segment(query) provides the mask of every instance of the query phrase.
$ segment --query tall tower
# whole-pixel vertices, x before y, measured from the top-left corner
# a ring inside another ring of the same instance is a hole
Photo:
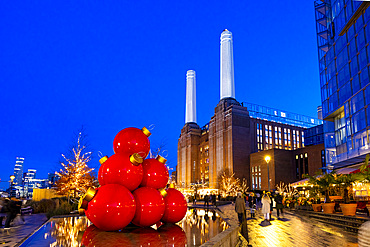
[[[215,113],[209,123],[209,183],[211,188],[218,188],[218,177],[225,171],[229,171],[230,174],[235,173],[236,177],[243,178],[241,177],[249,178],[249,164],[250,144],[249,134],[250,132],[250,122],[249,113],[246,107],[241,106],[239,102],[235,100],[234,71],[232,33],[226,29],[221,33],[220,52],[220,100],[215,109]]]
[[[233,44],[232,33],[226,29],[221,33],[220,44],[220,100],[227,98],[235,98],[234,74],[233,48]]]
[[[196,74],[194,70],[188,70],[186,76],[186,110],[185,123],[197,123],[196,116]]]
[[[22,185],[23,172],[23,168],[24,158],[22,157],[16,157],[16,163],[14,168],[14,172],[15,180],[14,178],[13,182],[19,184],[17,185]]]
[[[185,124],[181,131],[181,133],[178,142],[178,150],[177,177],[177,183],[181,186],[189,187],[191,183],[193,183],[201,178],[198,172],[194,172],[199,170],[199,162],[198,158],[199,154],[199,146],[201,134],[201,130],[196,121],[196,98],[195,71],[191,70],[188,70],[186,76],[186,103]]]

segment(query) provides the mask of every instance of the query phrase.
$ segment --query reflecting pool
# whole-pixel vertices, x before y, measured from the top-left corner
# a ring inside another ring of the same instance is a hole
[[[177,246],[199,246],[229,227],[225,221],[218,215],[217,211],[200,209],[188,209],[187,213],[183,220],[175,224],[165,224],[159,223],[150,227],[145,228],[141,228],[131,225],[120,231],[116,232],[105,232],[98,229],[84,216],[77,216],[57,218],[52,218],[24,242],[20,245],[21,247],[40,246],[48,246],[52,247],[57,246],[73,247],[78,246],[106,246]]]

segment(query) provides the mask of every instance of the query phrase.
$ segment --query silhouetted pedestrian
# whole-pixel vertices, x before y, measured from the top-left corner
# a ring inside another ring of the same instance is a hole
[[[279,210],[281,213],[282,217],[284,217],[283,212],[283,207],[284,209],[283,202],[283,198],[277,190],[276,193],[276,194],[274,199],[276,203],[277,216],[279,220],[280,216]]]
[[[213,206],[217,207],[216,206],[216,195],[214,194],[212,194],[212,202]]]
[[[204,197],[204,208],[207,204],[207,207],[209,207],[209,196],[207,193]]]
[[[243,221],[243,218],[246,208],[244,199],[242,198],[242,194],[239,192],[235,201],[235,211],[237,212],[238,216],[239,223],[240,225]]]

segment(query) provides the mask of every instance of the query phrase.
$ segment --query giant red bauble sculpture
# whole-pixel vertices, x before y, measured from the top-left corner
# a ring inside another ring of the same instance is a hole
[[[158,222],[162,217],[164,213],[165,207],[164,200],[162,194],[157,190],[153,188],[147,187],[142,187],[132,192],[136,202],[136,212],[134,217],[132,221],[133,224],[144,227],[150,226]]]
[[[168,170],[165,164],[166,160],[166,159],[158,155],[156,159],[152,159],[152,158],[144,160],[142,164],[143,170],[143,178],[141,184],[142,187],[150,187],[156,189],[164,188],[168,182],[169,176]]]
[[[115,184],[119,184],[124,186],[131,191],[135,190],[140,184],[142,180],[143,176],[143,169],[141,163],[143,162],[142,158],[135,154],[132,155],[117,153],[106,159],[101,159],[102,164],[99,170],[98,174],[98,178],[100,185]]]
[[[96,189],[95,193],[93,192],[89,194],[90,188],[87,193],[90,197],[88,200],[87,208],[85,209],[85,213],[88,219],[97,227],[101,230],[106,231],[115,231],[123,228],[129,224],[135,215],[136,209],[136,205],[134,197],[129,190],[125,187],[121,185],[117,184],[107,184]]]
[[[187,208],[187,203],[185,198],[181,192],[173,188],[168,188],[167,190],[166,188],[167,196],[164,198],[165,202],[165,211],[163,216],[161,220],[162,222],[171,223],[175,223],[183,219],[183,218],[186,214]]]
[[[122,130],[118,133],[114,139],[113,144],[113,148],[115,153],[124,153],[130,155],[134,153],[138,153],[140,155],[145,159],[150,150],[150,142],[148,138],[151,133],[145,127],[141,130],[133,127],[129,127]]]

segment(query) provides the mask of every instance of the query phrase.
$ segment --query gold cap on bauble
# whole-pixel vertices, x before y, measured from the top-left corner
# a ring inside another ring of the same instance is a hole
[[[135,153],[130,156],[130,161],[132,164],[138,166],[136,165],[140,165],[143,161],[143,158],[137,153]]]
[[[163,188],[157,190],[161,193],[161,194],[163,197],[164,199],[167,195],[167,191]]]
[[[97,191],[91,187],[90,187],[87,191],[83,197],[83,200],[87,200],[85,201],[90,202],[96,194]]]
[[[99,161],[101,165],[108,159],[108,156],[103,156],[105,157],[102,157]]]
[[[148,137],[152,134],[151,133],[146,127],[144,127],[141,129],[144,134]]]
[[[167,160],[163,157],[159,155],[156,157],[156,161],[157,160],[162,163],[165,164]]]

